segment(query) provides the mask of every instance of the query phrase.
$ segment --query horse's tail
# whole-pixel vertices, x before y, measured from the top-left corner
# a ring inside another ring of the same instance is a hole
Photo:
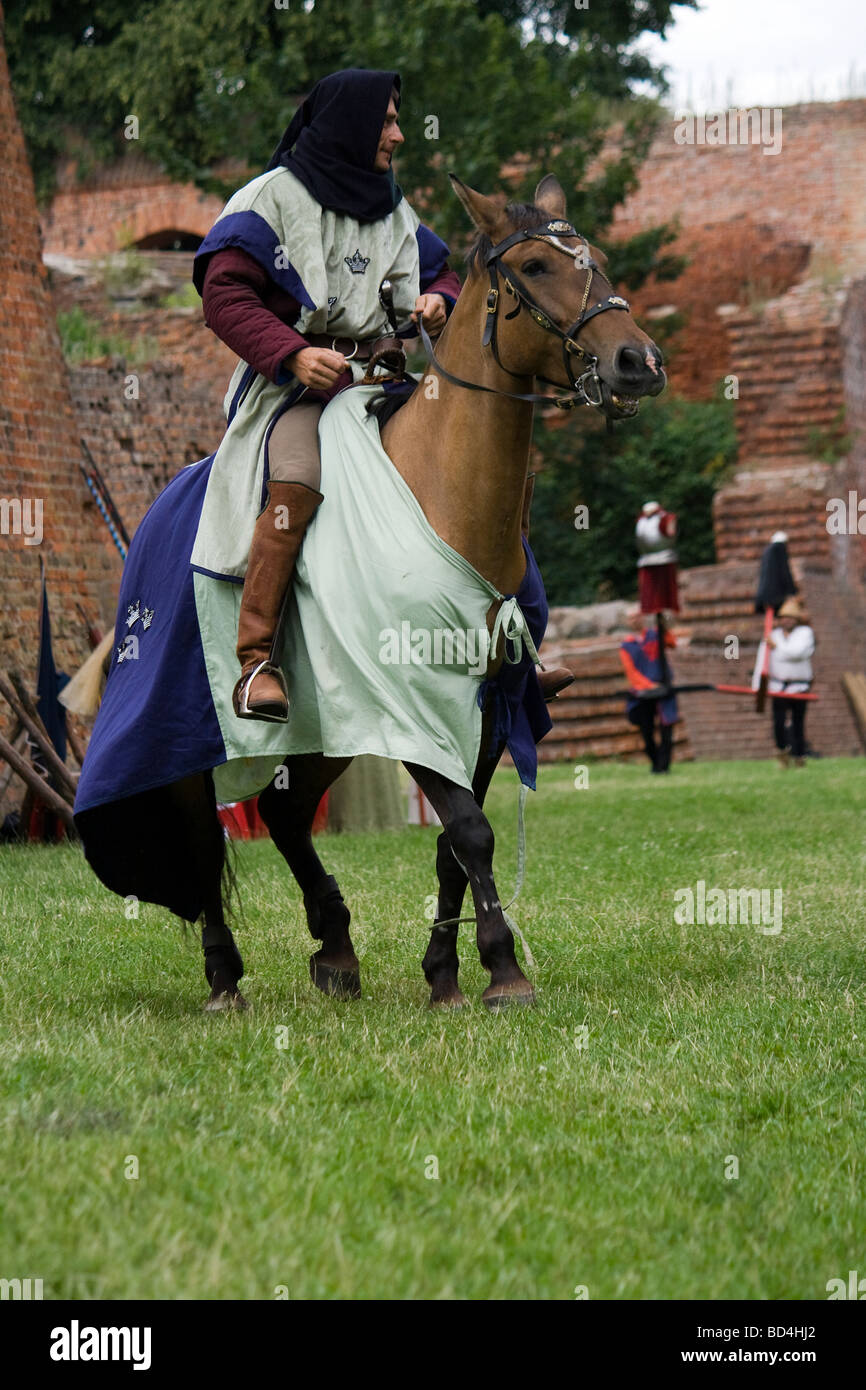
[[[221,876],[221,893],[223,910],[227,923],[232,919],[243,919],[243,905],[240,891],[237,868],[237,852],[235,844],[230,838],[225,837],[224,854]]]
[[[82,718],[93,718],[98,711],[107,677],[108,661],[113,645],[114,633],[113,627],[87,658],[58,696],[60,703],[74,714]]]

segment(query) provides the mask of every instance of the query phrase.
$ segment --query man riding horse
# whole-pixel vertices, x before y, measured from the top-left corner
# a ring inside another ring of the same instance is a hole
[[[418,219],[393,178],[392,157],[404,138],[398,123],[401,81],[398,73],[348,69],[317,82],[293,118],[264,173],[234,194],[195,257],[194,281],[202,294],[205,322],[241,358],[227,395],[231,427],[219,449],[232,491],[235,480],[254,471],[264,435],[266,501],[255,522],[243,583],[237,644],[241,673],[232,698],[237,717],[285,723],[289,716],[288,691],[279,660],[279,631],[304,533],[321,502],[318,423],[325,404],[359,377],[358,363],[368,363],[382,333],[381,282],[391,281],[395,319],[422,324],[432,336],[441,331],[460,291],[460,281],[447,265],[449,247]],[[569,671],[553,670],[539,673],[545,699],[572,681]],[[231,524],[231,509],[217,524]]]
[[[452,185],[476,230],[462,293],[446,272],[447,247],[418,221],[389,177],[400,79],[393,73],[347,73],[323,80],[297,113],[268,171],[234,195],[201,248],[195,273],[213,324],[243,354],[228,390],[226,431],[217,452],[178,471],[144,516],[133,538],[121,582],[113,661],[78,787],[74,814],[89,863],[105,885],[120,896],[158,904],[201,927],[210,1010],[242,1007],[243,962],[226,918],[232,880],[215,803],[259,794],[260,814],[300,888],[311,938],[310,978],[326,993],[358,998],[361,987],[347,904],[312,843],[312,823],[323,793],[359,753],[402,760],[443,822],[435,862],[440,894],[423,967],[435,1006],[459,1007],[457,938],[464,894],[472,894],[479,960],[491,979],[482,997],[490,1009],[533,999],[493,875],[494,834],[483,812],[485,793],[506,747],[524,788],[536,785],[536,745],[551,726],[535,668],[547,618],[543,585],[525,534],[533,407],[537,402],[590,406],[611,419],[627,418],[666,385],[660,355],[604,274],[604,256],[568,220],[565,192],[552,174],[540,179],[532,204],[501,204],[451,177]],[[429,361],[425,384],[387,419],[377,362],[399,369],[400,348],[380,343],[386,316],[394,332],[418,327]],[[489,634],[486,670],[464,654],[382,661],[383,623],[426,637]],[[423,323],[441,327],[435,349]],[[386,278],[392,285],[394,314],[387,312]],[[558,393],[539,395],[536,381]]]

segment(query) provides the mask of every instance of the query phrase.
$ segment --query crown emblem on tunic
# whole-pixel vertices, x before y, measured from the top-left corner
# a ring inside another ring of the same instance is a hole
[[[352,256],[343,258],[353,274],[364,274],[371,258],[362,257],[359,247]]]

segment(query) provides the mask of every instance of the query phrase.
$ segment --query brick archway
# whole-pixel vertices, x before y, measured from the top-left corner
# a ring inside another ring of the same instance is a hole
[[[222,209],[223,199],[203,193],[192,185],[180,185],[166,181],[97,188],[66,189],[55,195],[45,229],[45,253],[76,256],[101,256],[145,243],[165,247],[160,239],[170,234],[194,241],[205,236]]]
[[[181,251],[188,252],[197,250],[202,240],[201,234],[174,227],[168,227],[150,234],[134,244],[135,249],[142,251]]]

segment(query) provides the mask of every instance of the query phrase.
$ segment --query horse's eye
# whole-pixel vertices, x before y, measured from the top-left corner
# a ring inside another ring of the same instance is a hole
[[[545,264],[539,260],[532,260],[521,266],[522,272],[528,276],[533,277],[545,272],[546,268]]]

